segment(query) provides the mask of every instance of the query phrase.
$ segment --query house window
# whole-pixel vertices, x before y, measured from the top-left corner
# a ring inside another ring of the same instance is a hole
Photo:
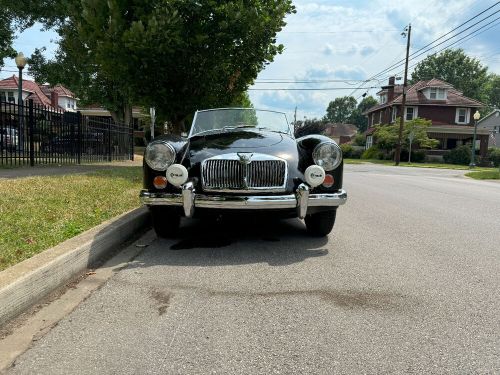
[[[387,96],[385,94],[381,94],[383,95],[380,95],[380,104],[383,104],[387,102]]]
[[[378,124],[382,123],[382,111],[380,111],[379,114],[379,119]]]
[[[6,96],[5,92],[0,92],[0,101],[1,101],[5,102],[6,100]]]
[[[370,135],[366,137],[366,147],[365,145],[366,149],[367,149],[371,147],[372,147],[373,143],[373,136]]]
[[[70,103],[68,100],[67,104],[67,108],[70,108]]]
[[[466,108],[457,108],[456,117],[456,123],[459,124],[467,124],[469,121],[469,110]]]
[[[393,107],[392,110],[391,122],[395,122],[396,121],[397,111],[397,107]]]
[[[443,88],[438,88],[432,87],[434,88],[430,88],[430,92],[429,97],[431,100],[444,100],[446,96],[445,93],[445,89]]]
[[[8,92],[8,102],[10,102],[15,103],[15,99],[14,94],[13,92]]]
[[[410,121],[417,117],[417,111],[416,107],[406,107],[405,110],[405,121]]]
[[[374,118],[375,114],[373,112],[372,114],[371,123],[372,127],[374,124]]]

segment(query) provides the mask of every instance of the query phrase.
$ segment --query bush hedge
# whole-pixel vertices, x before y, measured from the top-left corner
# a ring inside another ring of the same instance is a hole
[[[489,158],[495,167],[499,167],[500,165],[500,148],[491,148],[493,149],[489,149],[488,154]]]
[[[470,164],[471,160],[471,147],[464,145],[451,150],[442,156],[444,160],[446,163],[464,165]]]

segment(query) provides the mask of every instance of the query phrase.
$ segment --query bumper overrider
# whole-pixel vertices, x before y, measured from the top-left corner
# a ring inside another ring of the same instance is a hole
[[[347,193],[343,189],[336,193],[328,193],[314,194],[310,193],[310,187],[304,183],[300,184],[294,194],[284,195],[255,196],[215,195],[210,195],[196,194],[193,182],[187,182],[181,186],[182,194],[148,192],[147,190],[141,190],[140,197],[142,203],[148,206],[183,206],[185,217],[193,217],[195,207],[213,209],[257,210],[274,209],[291,209],[296,208],[299,218],[303,219],[307,213],[308,207],[337,207],[346,203],[347,199]]]

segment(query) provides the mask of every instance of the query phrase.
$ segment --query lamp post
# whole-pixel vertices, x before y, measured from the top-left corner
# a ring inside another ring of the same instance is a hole
[[[15,62],[19,70],[18,89],[18,112],[19,134],[19,146],[20,150],[24,150],[24,125],[23,118],[24,114],[22,92],[22,72],[26,64],[26,59],[23,53],[19,52],[15,58]]]
[[[154,131],[156,116],[156,112],[154,107],[151,107],[150,110],[150,115],[151,119],[150,130],[151,140],[153,140],[155,136],[155,131]]]
[[[471,161],[469,166],[470,168],[474,168],[475,166],[475,151],[476,141],[477,125],[478,121],[480,118],[480,114],[478,110],[477,109],[473,116],[475,124],[474,125],[474,131],[472,147],[471,156]]]

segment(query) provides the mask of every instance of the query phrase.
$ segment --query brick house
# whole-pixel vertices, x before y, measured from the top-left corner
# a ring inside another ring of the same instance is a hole
[[[67,112],[77,112],[77,99],[74,93],[62,85],[57,85],[52,87],[47,85],[41,85],[33,81],[23,79],[22,86],[22,95],[23,101],[29,100],[33,100],[34,104],[44,106],[49,109],[63,110]],[[12,77],[9,77],[0,81],[0,101],[18,104],[19,81],[17,76],[13,75]]]
[[[436,78],[426,81],[420,81],[408,87],[406,102],[405,113],[401,114],[403,86],[395,84],[395,78],[390,76],[388,85],[382,87],[378,94],[380,103],[364,112],[368,119],[368,129],[366,133],[367,149],[373,145],[373,138],[374,126],[378,124],[387,124],[394,123],[402,114],[407,122],[417,117],[432,121],[432,123],[427,132],[429,137],[438,140],[439,144],[436,149],[427,151],[429,159],[440,160],[445,152],[464,144],[471,143],[473,139],[474,125],[473,115],[478,108],[485,107],[483,103],[465,96],[451,85]],[[484,129],[477,128],[477,147],[482,157],[487,155],[489,133]]]

